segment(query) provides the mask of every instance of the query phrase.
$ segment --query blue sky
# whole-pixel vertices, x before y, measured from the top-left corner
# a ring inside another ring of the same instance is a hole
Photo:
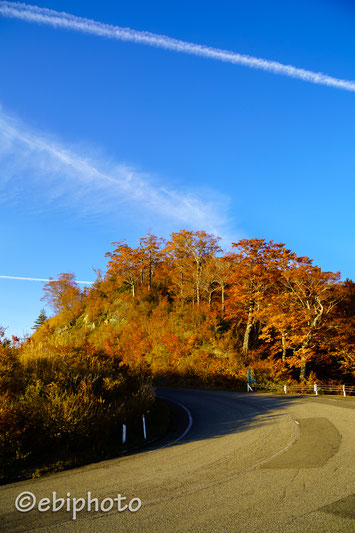
[[[300,255],[308,255],[324,270],[341,271],[343,277],[355,278],[354,216],[354,174],[355,92],[202,57],[0,16],[0,228],[2,237],[0,275],[46,278],[70,271],[80,280],[94,280],[92,267],[105,269],[105,253],[111,249],[111,242],[124,239],[133,247],[148,230],[165,237],[180,229],[203,229],[220,234],[226,244],[241,238],[264,238],[283,243]],[[348,1],[314,0],[291,2],[277,1],[137,1],[124,2],[38,1],[31,4],[113,25],[165,35],[180,40],[258,57],[346,80],[355,81],[355,8]],[[0,325],[8,327],[7,335],[29,332],[42,307],[42,283],[0,278]]]

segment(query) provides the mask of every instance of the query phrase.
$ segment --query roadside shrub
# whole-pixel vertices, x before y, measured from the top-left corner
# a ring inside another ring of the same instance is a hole
[[[116,443],[116,452],[120,447],[120,437],[123,423],[135,424],[142,414],[150,409],[154,402],[154,393],[149,381],[131,370],[119,360],[97,350],[90,344],[85,344],[81,349],[73,349],[64,355],[28,359],[22,362],[10,349],[2,350],[0,361],[0,479],[6,480],[13,472],[43,463],[44,458],[48,463],[62,461],[80,462],[92,458],[96,459],[112,452],[112,443]]]

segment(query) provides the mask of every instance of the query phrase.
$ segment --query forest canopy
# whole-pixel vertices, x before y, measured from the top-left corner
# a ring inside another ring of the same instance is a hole
[[[72,346],[77,349],[88,343],[153,378],[175,376],[188,381],[195,378],[211,384],[229,384],[245,380],[247,366],[253,368],[259,380],[269,382],[314,379],[341,382],[355,378],[354,334],[355,285],[351,280],[341,281],[340,273],[325,272],[308,257],[298,256],[283,244],[263,239],[243,239],[233,244],[228,252],[222,250],[219,237],[202,231],[181,230],[173,233],[167,241],[150,233],[141,238],[136,248],[131,247],[122,240],[113,243],[113,250],[106,254],[108,261],[106,273],[97,272],[97,279],[91,288],[80,289],[72,273],[62,273],[57,280],[46,283],[44,299],[57,313],[39,328],[22,348],[23,356],[32,358],[66,351]]]

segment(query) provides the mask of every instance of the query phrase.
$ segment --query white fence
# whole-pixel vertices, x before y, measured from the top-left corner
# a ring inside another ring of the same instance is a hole
[[[313,384],[315,385],[291,385],[287,384],[283,385],[283,389],[282,390],[281,386],[263,386],[253,382],[252,387],[248,382],[247,387],[247,392],[259,391],[263,390],[271,392],[280,392],[283,390],[284,393],[285,394],[310,394],[314,395],[325,394],[341,395],[345,397],[351,395],[355,395],[355,385],[351,384],[331,385]]]
[[[316,384],[308,386],[302,385],[297,386],[293,385],[284,385],[284,394],[290,393],[311,394],[318,395],[319,393],[324,394],[332,394],[345,396],[350,395],[355,393],[355,385],[348,385],[344,384],[340,385],[325,385]]]

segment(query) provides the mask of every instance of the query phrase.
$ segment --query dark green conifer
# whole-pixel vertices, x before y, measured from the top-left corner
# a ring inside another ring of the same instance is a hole
[[[48,320],[48,318],[44,309],[42,309],[37,319],[35,320],[34,325],[32,329],[35,330],[39,329],[46,320]]]

